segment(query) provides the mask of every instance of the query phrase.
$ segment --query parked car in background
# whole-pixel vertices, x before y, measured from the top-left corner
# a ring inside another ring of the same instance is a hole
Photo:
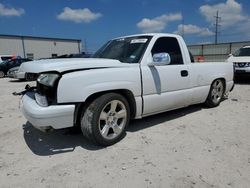
[[[233,63],[234,65],[235,70],[235,74],[236,76],[243,75],[250,75],[250,46],[246,46],[236,50],[236,52],[235,53],[230,55],[230,57],[226,60],[229,62]]]
[[[0,55],[0,63],[1,63],[8,60],[13,58],[15,56],[11,55]]]
[[[7,73],[7,75],[9,78],[13,78],[18,79],[17,76],[18,71],[19,73],[19,69],[21,65],[19,66],[17,66],[10,69],[9,70]],[[33,61],[30,59],[25,59],[28,61],[24,61],[24,58],[22,63],[28,62],[29,61]]]
[[[8,70],[14,67],[18,67],[24,62],[31,61],[30,59],[24,58],[14,58],[16,59],[12,59],[2,62],[0,65],[0,78],[3,78],[6,74],[7,76],[7,72],[10,71]]]
[[[12,78],[16,78],[16,74],[18,71],[20,67],[21,66],[16,66],[18,67],[14,67],[10,69],[9,70],[7,73],[7,77]]]

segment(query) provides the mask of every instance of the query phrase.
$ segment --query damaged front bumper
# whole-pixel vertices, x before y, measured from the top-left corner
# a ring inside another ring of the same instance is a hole
[[[47,106],[45,107],[38,104],[35,97],[35,88],[28,87],[25,91],[18,93],[15,94],[18,95],[23,95],[20,103],[20,107],[23,114],[28,121],[35,127],[39,129],[44,130],[51,128],[56,129],[60,129],[64,128],[73,127],[74,123],[74,116],[75,106],[74,104],[66,105],[62,105],[60,104]]]

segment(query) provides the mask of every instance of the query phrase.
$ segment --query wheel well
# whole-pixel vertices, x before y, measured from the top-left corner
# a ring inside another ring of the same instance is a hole
[[[104,91],[96,93],[95,93],[91,95],[82,103],[78,103],[76,106],[76,108],[74,116],[74,123],[76,126],[80,125],[80,118],[82,111],[85,111],[88,106],[92,101],[105,94],[110,93],[116,93],[122,95],[128,101],[130,109],[130,116],[132,120],[135,117],[136,113],[136,104],[135,99],[133,93],[129,90],[124,89],[120,89],[118,90],[112,90]]]

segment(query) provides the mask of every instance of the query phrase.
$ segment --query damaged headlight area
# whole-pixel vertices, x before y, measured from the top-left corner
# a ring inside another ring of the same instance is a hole
[[[48,73],[44,73],[40,74],[37,80],[37,93],[35,97],[37,102],[40,106],[47,106],[57,104],[57,87],[59,80],[61,77],[60,73],[50,72]]]
[[[53,87],[56,82],[57,82],[60,77],[61,76],[57,73],[44,73],[40,74],[37,80],[37,82],[41,84],[46,86]]]

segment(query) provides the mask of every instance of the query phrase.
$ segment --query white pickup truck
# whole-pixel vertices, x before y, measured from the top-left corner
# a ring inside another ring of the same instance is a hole
[[[126,128],[130,119],[136,119],[163,112],[199,103],[204,103],[209,107],[214,107],[219,105],[224,95],[233,89],[233,63],[195,63],[191,62],[190,54],[182,37],[170,34],[142,34],[117,38],[109,41],[95,54],[93,58],[79,59],[66,59],[44,60],[29,62],[24,65],[30,67],[28,69],[41,73],[37,80],[37,87],[27,90],[21,100],[21,110],[25,117],[36,127],[44,130],[52,128],[57,129],[80,126],[85,137],[94,142],[101,145],[111,145],[117,142],[124,136]]]

